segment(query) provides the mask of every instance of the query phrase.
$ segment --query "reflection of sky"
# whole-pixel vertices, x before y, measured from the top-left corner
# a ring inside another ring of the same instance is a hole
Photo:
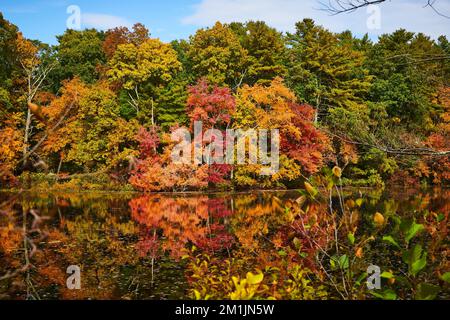
[[[55,36],[63,33],[66,27],[66,21],[69,16],[66,12],[68,5],[76,5],[80,7],[83,17],[83,27],[94,27],[101,29],[119,25],[129,26],[137,22],[144,23],[151,31],[153,36],[158,37],[165,41],[181,38],[186,38],[200,26],[208,26],[219,20],[224,22],[254,20],[263,20],[283,31],[292,31],[295,22],[307,17],[311,17],[324,26],[334,31],[352,30],[357,36],[367,33],[375,39],[378,34],[389,32],[399,28],[404,28],[417,32],[421,31],[434,37],[443,34],[449,35],[450,20],[438,15],[430,8],[423,8],[425,0],[398,0],[380,5],[381,30],[371,30],[367,28],[368,13],[366,7],[354,13],[332,16],[322,10],[318,0],[170,0],[166,1],[154,0],[70,0],[2,0],[0,10],[8,20],[19,26],[26,37],[52,43],[56,42]],[[436,0],[436,7],[439,11],[450,16],[450,0]]]

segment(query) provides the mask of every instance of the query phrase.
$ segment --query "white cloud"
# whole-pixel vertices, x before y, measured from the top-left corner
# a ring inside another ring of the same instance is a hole
[[[81,20],[83,27],[97,28],[95,29],[105,30],[113,28],[122,26],[127,27],[131,27],[132,23],[126,19],[121,17],[111,15],[91,13],[82,13]]]
[[[434,37],[444,34],[448,35],[450,28],[450,20],[438,15],[430,8],[424,8],[425,0],[399,0],[385,3],[380,5],[381,13],[381,30],[368,30],[367,25],[368,14],[366,8],[350,13],[331,16],[326,12],[319,10],[321,6],[318,0],[200,0],[198,4],[194,6],[194,13],[182,19],[182,23],[201,27],[213,25],[217,20],[226,23],[234,21],[262,20],[282,31],[294,31],[295,23],[305,18],[312,18],[318,23],[333,31],[337,32],[349,29],[356,34],[363,34],[368,33],[372,36],[390,32],[400,28],[404,28],[411,31],[425,33]],[[437,9],[450,15],[450,1],[446,0],[436,1]]]

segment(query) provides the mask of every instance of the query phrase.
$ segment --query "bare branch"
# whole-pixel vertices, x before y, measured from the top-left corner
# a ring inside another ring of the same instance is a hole
[[[333,15],[335,15],[343,13],[352,12],[356,10],[370,5],[379,4],[384,2],[387,0],[334,0],[330,0],[327,2],[319,1],[322,7],[321,10],[326,11]]]
[[[328,2],[319,1],[321,7],[319,10],[325,11],[333,15],[337,15],[343,13],[347,13],[352,12],[364,7],[371,5],[381,4],[382,3],[387,2],[387,0],[328,0]],[[450,19],[450,16],[444,14],[436,8],[435,4],[436,4],[437,0],[426,0],[426,5],[425,3],[424,8],[429,7],[438,15],[445,18]]]

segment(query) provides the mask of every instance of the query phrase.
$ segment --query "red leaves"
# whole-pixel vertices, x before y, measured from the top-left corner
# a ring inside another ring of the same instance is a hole
[[[299,162],[302,166],[304,171],[309,174],[312,174],[317,172],[323,164],[323,152],[328,148],[328,140],[327,136],[314,126],[313,120],[314,118],[314,109],[310,106],[306,104],[291,104],[290,108],[294,115],[292,119],[292,124],[299,129],[301,136],[296,136],[286,131],[282,132],[281,145],[282,152]]]
[[[234,113],[236,105],[235,100],[229,88],[215,86],[210,86],[206,80],[200,80],[196,85],[191,87],[188,89],[189,95],[187,103],[187,112],[192,124],[196,121],[202,121],[205,128],[215,128],[226,127],[231,121],[232,114]]]
[[[233,168],[233,166],[232,165],[222,164],[213,164],[209,166],[208,175],[208,182],[215,184],[219,184],[229,182],[229,175]]]
[[[154,127],[149,131],[147,130],[143,127],[141,127],[138,132],[136,139],[139,143],[140,147],[140,154],[142,159],[144,159],[148,157],[156,154],[156,149],[159,145],[160,141],[159,137],[157,133],[157,129]]]

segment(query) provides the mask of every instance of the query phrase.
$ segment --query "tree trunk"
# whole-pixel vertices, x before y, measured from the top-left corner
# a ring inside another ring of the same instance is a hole
[[[26,162],[28,157],[29,137],[30,129],[31,125],[31,121],[32,115],[30,110],[28,107],[27,112],[27,117],[26,121],[24,137],[23,146],[23,159],[24,163]]]

